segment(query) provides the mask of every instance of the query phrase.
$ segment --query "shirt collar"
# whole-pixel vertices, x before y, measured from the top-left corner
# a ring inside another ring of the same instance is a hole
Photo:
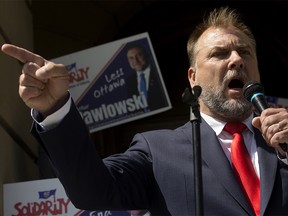
[[[227,122],[222,121],[214,118],[206,114],[202,113],[201,114],[202,118],[208,123],[215,132],[217,136],[221,133],[224,128],[224,127]],[[253,128],[252,123],[251,123],[253,118],[253,114],[251,114],[248,118],[243,121],[243,122],[252,133],[253,133]]]
[[[150,71],[150,66],[146,67],[143,71],[137,71],[138,76],[140,76],[141,73],[148,74]]]

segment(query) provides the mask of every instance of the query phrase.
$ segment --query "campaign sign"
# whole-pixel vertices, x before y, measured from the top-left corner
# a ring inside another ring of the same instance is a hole
[[[82,117],[91,132],[94,132],[106,128],[128,122],[134,120],[152,115],[171,109],[171,104],[160,70],[148,33],[143,33],[91,48],[53,59],[54,62],[64,64],[69,72],[70,80],[69,89],[72,97],[75,102]],[[145,75],[140,78],[141,74]]]
[[[266,96],[266,99],[269,107],[273,107],[284,108],[288,109],[288,99],[286,98],[277,97],[271,96]]]
[[[131,211],[108,211],[110,210],[102,211],[93,211],[81,210],[74,207],[74,206],[66,194],[63,187],[57,177],[52,179],[47,179],[16,183],[4,184],[3,187],[4,212],[4,216],[131,216]]]

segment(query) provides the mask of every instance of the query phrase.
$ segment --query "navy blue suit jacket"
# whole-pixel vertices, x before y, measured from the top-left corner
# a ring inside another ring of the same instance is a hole
[[[42,144],[50,159],[60,180],[73,204],[79,209],[94,210],[113,210],[148,209],[152,215],[173,215],[178,216],[195,215],[195,200],[192,137],[192,131],[190,122],[174,130],[158,130],[135,135],[130,148],[123,154],[114,155],[102,160],[98,155],[95,149],[95,144],[89,139],[89,133],[74,104],[72,104],[70,112],[57,127],[46,132],[41,131],[35,123],[32,132]],[[200,125],[201,135],[203,185],[203,199],[204,215],[234,216],[239,215],[254,215],[234,176],[230,164],[222,149],[214,132],[204,119]],[[288,215],[288,172],[287,165],[278,160],[274,150],[267,146],[260,133],[255,129],[259,156],[261,183],[261,215]]]

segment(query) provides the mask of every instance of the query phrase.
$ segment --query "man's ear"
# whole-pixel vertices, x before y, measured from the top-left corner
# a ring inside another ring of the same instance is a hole
[[[196,80],[196,72],[195,68],[191,67],[189,67],[188,72],[188,79],[191,87],[195,86],[196,85],[195,82],[196,84],[195,78]]]

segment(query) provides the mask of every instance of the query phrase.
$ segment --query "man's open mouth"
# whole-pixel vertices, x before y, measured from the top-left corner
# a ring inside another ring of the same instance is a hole
[[[228,86],[230,89],[241,88],[242,89],[244,85],[244,82],[242,80],[238,79],[232,79],[228,85]]]

